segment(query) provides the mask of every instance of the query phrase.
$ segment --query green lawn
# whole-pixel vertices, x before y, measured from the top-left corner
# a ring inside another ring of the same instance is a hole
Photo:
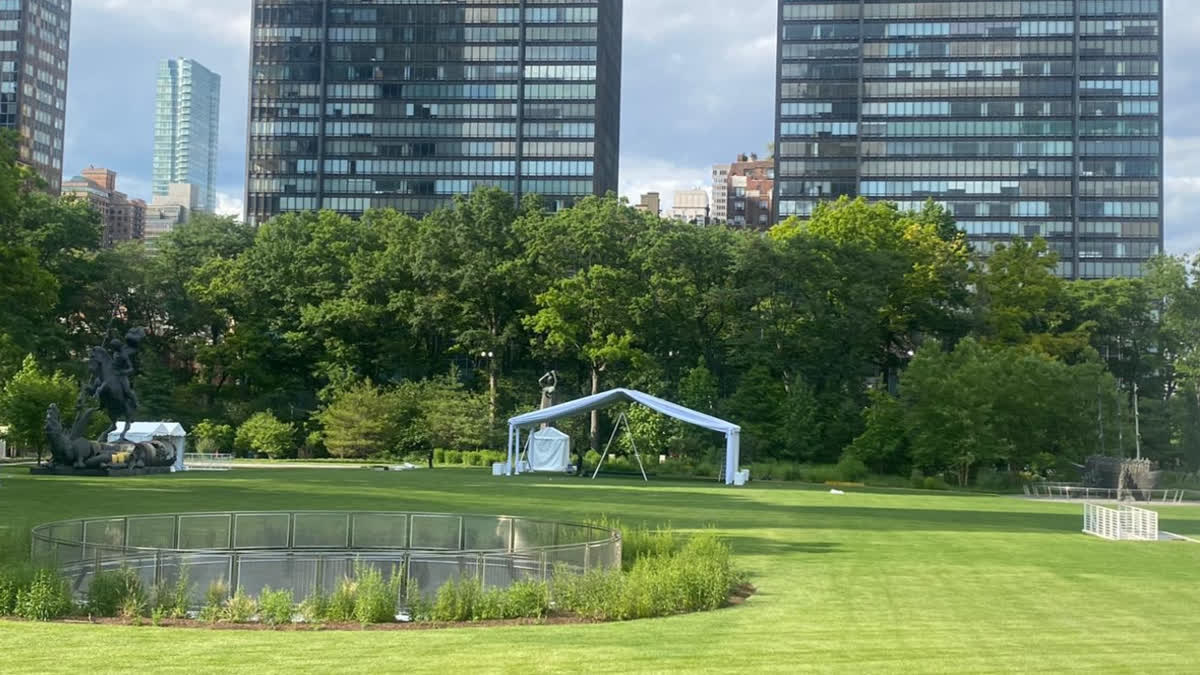
[[[230,509],[366,509],[498,513],[579,520],[603,514],[690,529],[712,525],[726,535],[760,592],[744,606],[703,614],[619,624],[400,632],[242,632],[0,622],[0,671],[93,673],[134,670],[204,672],[390,672],[668,671],[1013,672],[1182,672],[1200,662],[1200,543],[1109,543],[1080,534],[1081,505],[1033,503],[1007,497],[873,491],[836,496],[792,486],[759,484],[740,489],[695,482],[587,480],[533,476],[499,480],[480,470],[442,469],[401,473],[318,469],[238,469],[232,472],[116,480],[29,477],[24,468],[0,468],[0,528],[86,515]],[[1200,507],[1159,507],[1163,529],[1200,538]]]

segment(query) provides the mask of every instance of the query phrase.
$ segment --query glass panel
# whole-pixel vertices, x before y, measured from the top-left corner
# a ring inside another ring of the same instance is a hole
[[[353,515],[352,538],[352,548],[406,548],[408,544],[408,514],[365,513]]]
[[[348,532],[350,518],[349,514],[313,514],[297,513],[295,519],[294,546],[298,548],[347,548],[349,543]]]
[[[287,549],[289,545],[289,538],[291,518],[290,514],[236,514],[235,519],[235,538],[234,547],[238,549],[255,548],[264,548]]]
[[[135,547],[167,549],[174,548],[175,518],[171,516],[145,516],[143,517],[131,517],[128,521],[128,546]]]
[[[183,549],[228,549],[230,544],[231,515],[227,514],[180,516],[179,525],[178,548]]]
[[[483,517],[463,517],[463,532],[464,550],[507,550],[510,543],[512,527],[512,520],[505,518]]]
[[[459,550],[460,534],[460,516],[430,515],[413,515],[412,520],[412,548],[417,549],[447,550],[452,551]]]

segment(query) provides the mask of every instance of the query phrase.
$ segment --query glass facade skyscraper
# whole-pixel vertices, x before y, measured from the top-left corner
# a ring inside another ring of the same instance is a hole
[[[1162,8],[1160,0],[780,0],[777,134],[778,218],[808,215],[819,200],[858,195],[916,208],[929,197],[947,206],[976,249],[985,252],[1015,236],[1043,236],[1060,255],[1060,275],[1076,279],[1142,275],[1145,260],[1162,251]]]
[[[169,195],[171,184],[187,184],[192,186],[193,203],[184,206],[214,213],[217,207],[216,182],[220,111],[220,76],[213,73],[193,59],[165,59],[160,65],[157,88],[152,194],[162,199]]]
[[[34,169],[45,182],[51,193],[58,194],[61,188],[66,95],[70,33],[71,0],[0,0],[0,129],[13,129],[20,135],[18,155],[20,161]]]
[[[551,208],[560,208],[585,195],[616,191],[618,177],[622,0],[412,0],[367,3],[350,0],[254,0],[247,194],[247,218],[260,223],[281,212],[326,208],[355,216],[370,208],[394,208],[418,217],[479,186],[496,186],[518,195],[540,193]]]

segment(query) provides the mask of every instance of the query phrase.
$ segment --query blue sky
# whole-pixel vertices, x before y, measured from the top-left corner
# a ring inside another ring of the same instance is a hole
[[[731,160],[740,152],[763,152],[773,133],[776,0],[626,0],[621,165],[621,193],[633,199],[649,189],[662,192],[668,204],[672,191],[708,184],[711,164]],[[89,165],[103,165],[119,172],[119,188],[135,197],[149,198],[152,157],[155,80],[159,63],[163,58],[192,57],[223,77],[218,187],[221,211],[240,214],[243,195],[250,0],[74,0],[64,173],[69,177]],[[1169,253],[1200,251],[1200,222],[1192,214],[1200,210],[1200,92],[1200,74],[1190,66],[1200,60],[1200,1],[1166,0],[1166,233]]]

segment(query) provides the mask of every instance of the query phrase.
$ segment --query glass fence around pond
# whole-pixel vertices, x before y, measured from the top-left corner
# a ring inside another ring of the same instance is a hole
[[[580,574],[593,569],[618,568],[621,564],[621,538],[618,532],[595,526],[516,517],[404,512],[302,512],[297,511],[154,514],[69,520],[40,525],[32,530],[32,553],[35,563],[56,567],[67,579],[77,597],[84,597],[96,572],[124,569],[136,571],[145,587],[175,583],[186,574],[193,607],[202,605],[206,588],[218,582],[256,597],[264,589],[290,589],[297,599],[317,593],[329,594],[361,564],[377,568],[387,580],[401,574],[402,595],[415,583],[422,595],[432,596],[447,581],[474,577],[486,586],[503,588],[522,580],[549,580],[556,574]]]

